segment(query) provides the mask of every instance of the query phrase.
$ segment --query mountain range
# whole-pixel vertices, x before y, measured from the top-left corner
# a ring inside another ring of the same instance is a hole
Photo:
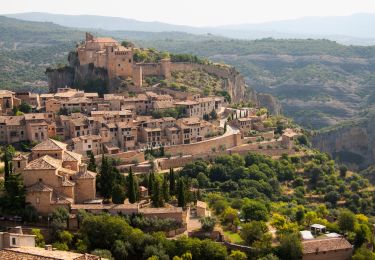
[[[52,22],[63,26],[79,28],[85,28],[109,30],[159,32],[174,31],[198,34],[213,34],[226,37],[242,39],[255,39],[272,37],[275,38],[308,38],[319,39],[323,38],[337,41],[344,44],[370,45],[375,44],[375,26],[375,14],[367,14],[363,13],[346,16],[307,17],[291,20],[276,21],[253,24],[245,24],[229,25],[213,27],[197,27],[171,24],[154,21],[155,22],[147,22],[118,17],[111,17],[92,15],[69,15],[34,12],[28,13],[6,14],[4,16],[30,21],[43,22]]]

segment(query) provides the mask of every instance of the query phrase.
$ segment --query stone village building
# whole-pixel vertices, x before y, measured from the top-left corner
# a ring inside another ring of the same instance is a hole
[[[88,202],[96,198],[95,173],[87,170],[87,165],[81,161],[82,157],[81,155],[67,150],[67,144],[62,143],[51,139],[46,140],[33,147],[29,156],[19,155],[13,158],[14,173],[21,173],[26,190],[26,202],[30,203],[41,215],[47,215],[58,207],[64,207],[69,208],[72,204]]]

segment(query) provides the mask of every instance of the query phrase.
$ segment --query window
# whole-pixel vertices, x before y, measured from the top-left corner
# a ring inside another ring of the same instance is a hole
[[[20,168],[21,166],[19,160],[17,163],[17,167]]]
[[[36,197],[36,204],[40,204],[40,198],[38,197]]]
[[[16,245],[16,238],[12,237],[12,245]]]

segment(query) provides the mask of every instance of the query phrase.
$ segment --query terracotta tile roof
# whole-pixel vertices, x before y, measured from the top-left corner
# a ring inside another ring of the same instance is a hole
[[[44,120],[45,118],[44,113],[26,113],[28,114],[24,114],[25,120]]]
[[[189,100],[185,100],[187,101],[183,101],[175,102],[175,105],[198,105],[199,103],[200,102]]]
[[[155,101],[153,104],[154,109],[158,109],[173,108],[175,107],[175,103],[174,105],[173,101],[161,100],[163,101]]]
[[[31,149],[33,151],[38,151],[55,150],[66,150],[67,144],[49,138],[45,141],[42,141],[44,142],[38,144]]]
[[[45,184],[41,181],[39,181],[34,184],[26,188],[27,191],[30,192],[52,192],[53,190],[53,188],[52,187]]]
[[[156,100],[160,100],[158,101],[163,100],[173,100],[172,96],[171,96],[167,94],[165,95],[160,95],[156,96]]]
[[[55,95],[51,93],[47,93],[45,94],[41,94],[40,96],[41,98],[46,97],[48,97],[53,98],[54,96]]]
[[[65,187],[71,187],[75,186],[75,183],[70,181],[66,179],[64,181],[63,179],[62,186]]]
[[[96,37],[98,38],[94,38],[92,41],[92,42],[103,43],[118,43],[117,41],[112,38],[108,37]]]
[[[75,119],[71,119],[70,122],[75,126],[82,126],[86,125],[86,119],[84,118],[73,118]]]
[[[78,172],[74,177],[74,179],[94,179],[96,177],[97,173],[90,171],[87,170],[86,172]]]
[[[14,162],[15,161],[22,160],[27,160],[28,158],[29,157],[20,153],[16,155],[13,157]]]
[[[64,151],[63,154],[63,161],[80,161],[82,157],[82,155],[80,155],[80,154],[69,151]]]
[[[154,214],[167,213],[182,213],[183,211],[181,207],[165,207],[161,208],[143,208],[139,209],[139,212],[145,214]]]
[[[22,247],[18,248],[8,248],[1,251],[3,253],[11,253],[11,258],[0,258],[3,259],[44,259],[65,260],[99,260],[101,257],[88,254],[84,254],[76,253],[68,251],[52,250],[47,250],[43,248],[37,247]],[[35,256],[39,258],[36,258],[30,256]]]
[[[24,120],[24,115],[20,115],[22,116],[14,116],[6,117],[6,125],[13,125],[11,126],[21,125],[23,120]]]
[[[59,193],[55,192],[53,192],[52,197],[52,203],[59,204],[72,204],[74,200],[71,198],[65,196]]]
[[[0,90],[0,95],[12,95],[16,93],[8,90]]]
[[[138,205],[137,203],[131,204],[128,203],[124,204],[72,204],[71,207],[72,210],[86,209],[89,210],[104,210],[127,209],[138,209]]]
[[[303,254],[310,254],[318,252],[324,252],[338,250],[352,249],[353,246],[344,238],[325,238],[321,239],[307,240],[302,242],[303,250]]]
[[[30,162],[26,165],[25,170],[45,169],[57,169],[61,168],[62,162],[47,155],[37,159]]]
[[[63,173],[63,175],[67,174],[69,175],[73,175],[77,172],[66,168],[60,167],[62,168],[59,168],[58,172],[61,173]]]
[[[79,142],[85,140],[91,140],[89,139],[96,140],[101,140],[101,136],[99,135],[83,135],[85,136],[81,136],[73,138],[72,139],[73,142]]]

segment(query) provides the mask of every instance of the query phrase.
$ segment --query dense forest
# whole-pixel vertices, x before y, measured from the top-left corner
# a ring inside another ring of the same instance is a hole
[[[327,231],[344,235],[353,246],[355,251],[353,259],[374,259],[375,255],[368,249],[375,244],[371,228],[375,222],[375,200],[374,187],[369,180],[337,164],[326,154],[309,149],[306,145],[306,138],[301,138],[297,147],[305,152],[301,155],[283,155],[278,159],[250,152],[243,157],[237,154],[220,156],[207,160],[199,159],[186,165],[179,170],[170,169],[168,173],[151,172],[143,175],[134,175],[130,167],[127,177],[120,173],[116,167],[116,161],[102,156],[101,163],[97,165],[91,154],[88,169],[97,172],[97,191],[103,198],[105,203],[123,203],[126,198],[131,204],[140,200],[136,187],[142,185],[148,188],[153,207],[162,207],[169,203],[182,207],[193,206],[199,199],[207,202],[212,212],[212,216],[200,218],[202,231],[222,230],[227,241],[250,247],[246,254],[236,250],[227,252],[224,245],[208,239],[203,235],[200,239],[181,236],[175,239],[166,239],[165,232],[181,227],[174,219],[145,218],[142,214],[111,216],[105,213],[96,215],[80,210],[77,216],[80,223],[78,232],[71,233],[67,230],[66,221],[69,215],[67,209],[57,208],[51,216],[51,235],[54,248],[62,250],[71,250],[84,253],[88,252],[112,259],[224,259],[272,259],[295,260],[300,259],[302,252],[299,230],[308,230],[311,224],[321,224],[327,227]],[[34,208],[25,202],[25,195],[20,175],[9,173],[9,168],[4,167],[5,182],[0,182],[0,215],[17,214],[32,223],[39,220]],[[9,145],[2,155],[2,160],[6,166],[16,151]],[[33,230],[37,237],[37,246],[43,246],[44,240],[39,230]]]

